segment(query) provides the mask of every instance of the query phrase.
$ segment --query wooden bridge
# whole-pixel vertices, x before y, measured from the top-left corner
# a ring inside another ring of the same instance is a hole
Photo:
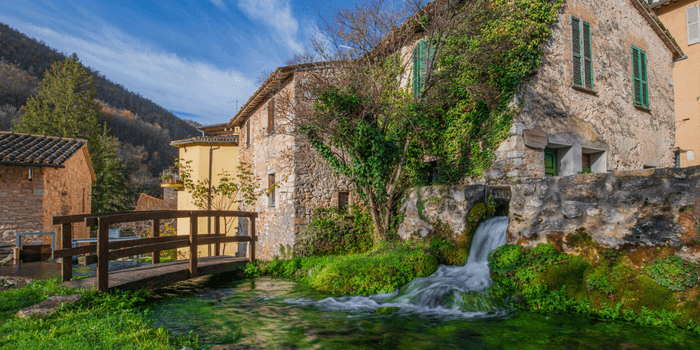
[[[61,225],[60,248],[53,251],[53,259],[61,259],[63,280],[69,287],[84,288],[96,287],[105,293],[111,289],[124,289],[153,288],[204,275],[233,271],[255,258],[255,221],[258,213],[233,211],[152,211],[146,212],[102,213],[52,217],[53,225]],[[134,240],[109,242],[109,227],[113,224],[133,222],[151,221],[153,237]],[[97,276],[72,281],[72,256],[90,254],[97,262]],[[117,271],[109,273],[109,261],[120,258],[153,252],[152,265]],[[88,227],[97,226],[97,245],[89,245],[72,248],[72,223],[84,223]],[[250,223],[248,236],[227,236],[220,231],[220,218],[227,217],[247,217]],[[159,236],[161,220],[189,218],[190,228],[190,236]],[[220,256],[220,244],[228,242],[249,242],[248,258]],[[185,260],[166,263],[160,263],[159,251],[190,247],[189,261]],[[201,216],[215,218],[214,234],[198,234],[198,220]],[[214,256],[198,259],[198,245],[214,245]]]

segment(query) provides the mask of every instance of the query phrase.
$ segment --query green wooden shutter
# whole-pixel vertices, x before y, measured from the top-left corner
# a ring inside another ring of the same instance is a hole
[[[545,176],[558,176],[557,169],[557,153],[555,149],[545,149]]]
[[[592,61],[592,36],[589,23],[583,22],[583,56],[584,79],[585,87],[589,89],[593,90],[594,86],[593,72]]]
[[[413,54],[413,91],[414,97],[418,98],[422,90],[422,79],[424,56],[424,40],[422,40],[414,47]]]
[[[573,81],[573,85],[578,86],[583,86],[582,66],[581,43],[581,22],[577,17],[572,17],[572,63]]]
[[[649,109],[648,89],[647,76],[647,72],[646,55],[644,51],[640,50],[640,60],[639,58],[641,69],[641,84],[642,92],[641,90],[642,100],[642,106]]]
[[[640,66],[639,51],[636,47],[632,47],[632,54],[633,76],[633,85],[634,105],[642,105],[641,82],[641,71]]]

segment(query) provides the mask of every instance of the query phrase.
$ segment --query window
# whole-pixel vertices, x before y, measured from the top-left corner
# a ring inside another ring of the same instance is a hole
[[[246,124],[246,147],[249,147],[251,143],[250,128],[250,120],[248,120]]]
[[[274,207],[276,203],[275,202],[276,193],[275,188],[275,175],[274,173],[272,174],[268,174],[268,187],[269,191],[268,202],[268,206],[273,207]]]
[[[584,173],[588,173],[592,172],[591,167],[591,154],[584,153],[583,155],[582,153],[582,172]]]
[[[691,7],[686,10],[687,24],[687,44],[689,45],[697,43],[700,43],[700,14],[699,12],[700,6],[696,5]]]
[[[573,16],[571,21],[572,35],[572,60],[573,86],[593,90],[594,86],[592,59],[592,40],[590,24]]]
[[[349,192],[347,191],[339,191],[338,194],[338,208],[341,210],[345,210],[349,204]]]
[[[268,102],[268,117],[267,122],[268,120],[267,130],[268,134],[272,134],[274,133],[275,123],[275,101],[276,100],[272,99]]]
[[[675,162],[675,166],[676,168],[680,168],[681,167],[681,163],[680,150],[677,149],[674,153]]]
[[[429,43],[424,39],[418,42],[413,51],[413,91],[414,97],[418,98],[423,90],[423,86],[425,82],[426,74],[425,75],[429,62],[428,63],[429,49]]]
[[[649,109],[647,74],[646,53],[642,50],[633,46],[632,48],[633,82],[634,105]]]
[[[557,165],[557,152],[555,149],[551,149],[547,148],[545,151],[545,175],[550,177],[554,176],[558,176]]]

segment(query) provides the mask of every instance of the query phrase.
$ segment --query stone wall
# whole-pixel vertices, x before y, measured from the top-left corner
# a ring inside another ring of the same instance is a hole
[[[43,175],[46,168],[33,168],[33,181],[28,181],[28,167],[0,165],[0,244],[14,244],[16,232],[36,232],[43,231],[42,216],[42,204],[44,192],[44,184]]]
[[[454,233],[460,234],[465,231],[467,217],[475,203],[486,203],[489,197],[493,198],[497,214],[506,213],[510,199],[510,189],[506,187],[498,187],[479,185],[470,186],[432,186],[416,188],[409,191],[399,212],[405,215],[403,221],[398,230],[398,235],[405,240],[412,237],[426,237],[433,230],[436,223],[447,224]]]
[[[65,168],[32,167],[32,181],[29,180],[29,166],[0,165],[0,244],[14,244],[16,232],[60,232],[60,228],[51,224],[52,216],[80,214],[90,212],[92,175],[87,164],[87,155],[82,148],[64,163]],[[73,226],[73,238],[84,238],[89,237],[89,229],[76,222]],[[50,243],[50,236],[38,236],[36,237],[27,237],[25,243],[42,241],[45,245]]]
[[[658,245],[684,246],[695,245],[699,240],[697,221],[700,216],[700,167],[686,168],[652,169],[636,171],[620,171],[603,174],[591,174],[552,178],[529,178],[516,181],[511,185],[512,197],[510,205],[510,222],[508,230],[508,243],[530,246],[549,241],[558,240],[578,231],[587,233],[596,242],[606,247],[619,248],[625,245],[653,246]]]
[[[566,0],[560,9],[550,37],[544,48],[545,52],[540,69],[532,80],[523,87],[512,103],[518,110],[511,131],[512,135],[496,150],[497,160],[481,179],[472,179],[476,183],[503,184],[514,178],[544,176],[544,148],[556,149],[560,164],[560,175],[572,175],[582,170],[582,157],[587,153],[591,159],[593,172],[642,169],[645,164],[663,168],[673,166],[674,154],[674,116],[673,65],[672,54],[629,0],[606,0],[602,1]],[[572,88],[571,15],[591,24],[594,79],[594,92]],[[647,55],[650,109],[646,110],[633,106],[633,69],[631,61],[631,49],[633,45],[645,51]]]

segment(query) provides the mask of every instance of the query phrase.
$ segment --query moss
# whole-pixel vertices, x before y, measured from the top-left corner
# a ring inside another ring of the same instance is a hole
[[[490,290],[501,296],[514,295],[515,307],[544,312],[577,312],[608,319],[621,319],[647,326],[680,327],[700,334],[700,288],[697,284],[698,276],[698,266],[673,255],[667,255],[669,248],[652,249],[635,247],[622,250],[602,249],[594,245],[589,245],[588,240],[581,236],[576,246],[598,251],[599,259],[592,261],[583,255],[573,255],[557,252],[553,244],[541,244],[532,248],[509,245],[502,246],[489,254],[489,264],[494,285]],[[647,267],[637,264],[640,260],[646,261],[652,257],[652,263]]]
[[[369,252],[342,256],[305,257],[288,260],[257,261],[246,265],[244,271],[247,277],[256,277],[265,275],[295,278],[300,282],[320,291],[338,295],[370,295],[382,292],[390,292],[416,278],[428,276],[437,270],[438,264],[435,257],[418,248],[414,248],[404,244],[380,246]]]
[[[349,216],[347,212],[332,208],[317,208],[313,213],[311,222],[305,227],[301,231],[296,237],[293,249],[285,249],[287,256],[303,257],[308,256],[341,255],[366,252],[373,247],[373,227],[369,215],[358,207],[353,207],[354,216]]]

